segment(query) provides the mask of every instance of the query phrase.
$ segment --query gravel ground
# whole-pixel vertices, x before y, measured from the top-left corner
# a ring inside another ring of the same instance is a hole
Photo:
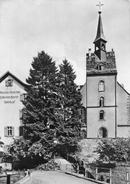
[[[83,179],[77,178],[77,177],[65,174],[59,171],[60,172],[56,171],[34,171],[32,174],[31,179],[27,182],[23,184],[92,184],[94,183]]]

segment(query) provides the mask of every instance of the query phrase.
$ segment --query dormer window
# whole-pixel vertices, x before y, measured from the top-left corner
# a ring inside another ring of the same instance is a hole
[[[12,87],[13,85],[13,79],[9,79],[5,81],[6,88],[7,87]]]
[[[104,65],[99,65],[98,68],[98,70],[104,70]]]

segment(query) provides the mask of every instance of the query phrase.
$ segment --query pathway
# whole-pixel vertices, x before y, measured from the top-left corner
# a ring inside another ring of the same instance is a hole
[[[89,181],[79,178],[78,178],[74,176],[68,175],[62,172],[58,171],[34,171],[32,174],[32,175],[29,181],[28,181],[23,184],[94,184],[93,182]]]

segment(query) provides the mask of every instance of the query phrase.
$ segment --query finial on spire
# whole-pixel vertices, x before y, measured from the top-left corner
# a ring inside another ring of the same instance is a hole
[[[103,3],[102,5],[100,1],[98,2],[100,3],[95,6],[99,6],[99,13],[101,13],[101,6],[105,5]]]

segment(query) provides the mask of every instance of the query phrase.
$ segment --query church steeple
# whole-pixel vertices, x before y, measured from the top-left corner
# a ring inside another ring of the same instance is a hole
[[[101,10],[99,10],[99,17],[97,30],[97,34],[95,39],[93,43],[94,43],[95,47],[95,53],[97,57],[97,60],[102,61],[106,61],[106,42],[107,42],[104,35],[103,28],[102,20],[101,15]],[[101,5],[100,2],[98,6],[101,7],[102,3]]]
[[[100,3],[96,6],[99,6],[99,10],[98,15],[99,13],[98,22],[96,37],[93,43],[94,43],[95,48],[94,53],[91,53],[91,49],[90,48],[86,56],[86,60],[87,76],[92,76],[108,74],[117,74],[116,65],[115,52],[114,54],[113,48],[111,51],[107,51],[106,48],[106,44],[107,42],[104,35],[103,28],[101,13],[101,8],[102,4],[99,2]]]
[[[99,13],[99,17],[98,24],[97,33],[94,43],[95,43],[100,39],[105,40],[103,41],[107,42],[104,35],[103,28],[101,15],[101,11],[97,12]]]

